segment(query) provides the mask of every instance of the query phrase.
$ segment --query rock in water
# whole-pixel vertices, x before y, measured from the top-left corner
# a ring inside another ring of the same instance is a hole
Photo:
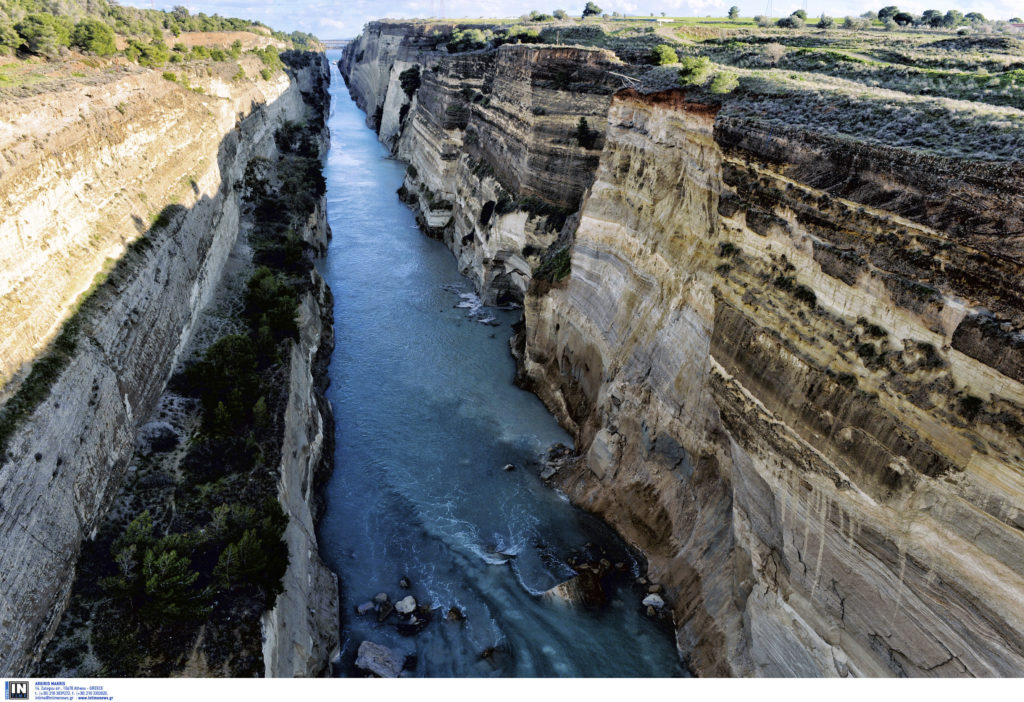
[[[384,646],[368,641],[364,641],[360,644],[355,665],[360,669],[382,678],[397,678],[402,670],[402,662],[396,653]]]
[[[409,589],[411,586],[411,582],[408,577],[403,576],[399,582],[399,586],[403,589]]]
[[[356,607],[356,613],[361,616],[373,612],[376,606],[372,601],[368,601],[361,604]]]
[[[383,622],[394,612],[395,608],[393,604],[387,601],[383,602],[385,603],[380,604],[378,612],[378,622]]]
[[[463,612],[457,607],[453,606],[449,610],[447,614],[447,620],[453,622],[460,622],[465,620],[465,616]]]
[[[653,607],[657,609],[663,608],[665,604],[664,600],[657,594],[650,594],[643,599],[642,604],[647,607]]]
[[[417,605],[414,597],[410,595],[400,600],[395,604],[395,608],[399,614],[408,615],[415,611]]]
[[[388,602],[389,598],[388,594],[384,592],[381,592],[374,596],[373,601],[378,604],[382,604]]]
[[[562,600],[571,604],[582,604],[588,606],[600,606],[606,602],[606,596],[601,583],[600,577],[595,573],[589,570],[584,570],[574,577],[546,591],[543,596]]]
[[[506,471],[512,471],[515,469],[515,465],[510,463],[504,465],[503,470]]]

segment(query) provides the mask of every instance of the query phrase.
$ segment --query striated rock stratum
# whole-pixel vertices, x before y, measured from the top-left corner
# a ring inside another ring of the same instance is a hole
[[[947,109],[950,123],[1017,118],[1007,109],[919,97],[876,103],[837,80],[816,88],[782,76],[773,86],[751,80],[731,95],[677,86],[623,63],[611,51],[574,46],[514,45],[457,54],[445,50],[452,25],[379,21],[347,47],[340,66],[352,93],[383,142],[409,165],[402,193],[429,234],[444,239],[488,302],[523,304],[525,321],[513,342],[522,384],[535,391],[574,435],[580,456],[553,476],[575,502],[603,516],[644,553],[674,618],[680,652],[699,675],[826,676],[1024,676],[1024,316],[1020,230],[1024,212],[1022,164],[996,144],[988,157],[921,149],[913,134],[884,144],[865,129],[866,110],[890,110],[889,118],[924,125],[923,114]]]

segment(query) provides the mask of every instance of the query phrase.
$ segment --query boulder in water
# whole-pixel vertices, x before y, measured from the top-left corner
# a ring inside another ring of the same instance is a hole
[[[506,471],[511,471],[515,470],[515,465],[511,463],[509,463],[504,465],[503,470]]]
[[[603,605],[606,601],[606,596],[602,586],[600,577],[596,573],[588,569],[581,571],[574,577],[550,589],[544,593],[545,597],[561,600],[573,605],[598,606]]]
[[[409,589],[411,586],[411,582],[408,577],[404,576],[400,579],[399,584],[400,588],[405,589]]]
[[[398,613],[402,615],[407,615],[411,614],[415,611],[417,604],[415,598],[410,595],[398,601],[395,605],[395,608]]]
[[[385,592],[381,592],[374,596],[373,601],[378,604],[382,604],[389,601],[389,595]]]
[[[446,617],[448,621],[455,622],[461,622],[465,620],[465,614],[457,607],[453,606],[448,610]]]
[[[651,593],[643,599],[642,604],[646,607],[652,607],[656,609],[664,608],[665,603],[660,595]]]
[[[374,611],[377,606],[372,601],[368,601],[361,604],[356,607],[356,614],[362,616]]]
[[[355,664],[357,668],[381,678],[396,678],[401,674],[403,666],[398,654],[384,646],[368,641],[363,641],[359,647]]]
[[[383,622],[395,611],[395,607],[390,601],[386,601],[379,605],[378,614],[377,618],[379,622]]]

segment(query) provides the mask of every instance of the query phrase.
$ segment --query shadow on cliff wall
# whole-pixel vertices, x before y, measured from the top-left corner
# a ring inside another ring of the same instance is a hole
[[[18,373],[24,378],[0,410],[0,467],[8,485],[25,485],[25,489],[0,493],[0,572],[8,573],[0,603],[0,670],[25,675],[47,644],[67,606],[69,567],[78,561],[83,538],[98,527],[123,478],[137,426],[149,417],[165,388],[180,353],[181,334],[194,323],[199,296],[195,283],[205,280],[208,287],[218,285],[221,264],[233,246],[237,232],[229,228],[230,218],[219,224],[220,216],[255,183],[250,165],[287,148],[268,127],[286,126],[293,110],[289,108],[271,123],[264,108],[239,121],[217,144],[216,164],[221,180],[216,190],[202,194],[194,181],[191,189],[198,199],[189,206],[166,201],[155,214],[138,211],[122,236],[127,245],[117,261],[97,262],[94,283],[74,301],[67,300],[68,317],[52,341]],[[87,352],[105,367],[92,382],[69,374]],[[52,502],[53,494],[69,493],[88,483],[81,500]],[[312,93],[300,93],[307,107],[324,106],[315,80]],[[303,61],[287,68],[295,91],[305,86],[295,74],[310,63]],[[49,481],[22,480],[54,465],[60,467]],[[39,548],[29,542],[47,533],[47,548]],[[299,254],[308,257],[312,251],[301,240]],[[238,151],[247,144],[259,145],[259,149]],[[66,430],[70,415],[75,436]],[[289,193],[289,203],[300,200]],[[94,456],[97,448],[107,455]]]
[[[151,252],[176,243],[179,249],[196,245],[196,241],[185,241],[182,226],[193,213],[218,206],[213,200],[226,198],[231,190],[241,193],[244,183],[239,180],[224,180],[235,160],[240,143],[254,135],[264,119],[255,103],[249,117],[238,121],[234,130],[225,135],[217,150],[217,165],[222,178],[218,192],[199,198],[190,208],[174,203],[167,204],[147,221],[138,214],[131,215],[137,234],[123,233],[126,248],[120,258],[113,263],[109,260],[98,265],[92,284],[65,308],[69,316],[53,339],[30,361],[23,364],[0,389],[0,408],[0,467],[17,458],[10,453],[10,442],[16,432],[50,394],[52,388],[78,350],[80,341],[88,337],[92,322],[116,307],[113,303],[139,272],[145,270]],[[300,52],[286,52],[281,54],[287,65],[286,71],[296,86],[302,85],[295,74],[310,63]],[[316,106],[317,94],[303,92],[307,104]],[[190,186],[197,197],[200,193],[199,186],[193,179]],[[198,245],[210,248],[210,239],[198,241]],[[170,368],[164,370],[165,381]]]

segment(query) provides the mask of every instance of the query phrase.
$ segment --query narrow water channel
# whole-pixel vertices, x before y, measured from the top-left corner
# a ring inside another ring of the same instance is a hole
[[[352,674],[356,649],[367,639],[409,656],[412,675],[422,676],[669,676],[682,674],[670,631],[645,617],[630,573],[623,574],[606,607],[586,611],[539,595],[574,574],[565,560],[589,546],[592,557],[603,547],[609,559],[638,568],[627,549],[603,523],[575,508],[538,479],[538,460],[553,443],[571,441],[535,396],[513,386],[514,364],[507,345],[518,312],[477,309],[469,281],[460,276],[449,250],[418,232],[413,216],[394,194],[402,181],[405,165],[390,159],[348,94],[332,55],[332,142],[326,169],[328,214],[334,237],[323,271],[334,293],[336,342],[328,394],[336,419],[335,470],[325,492],[327,507],[319,532],[322,554],[342,580],[342,675]],[[397,630],[395,616],[380,624],[374,615],[356,616],[355,607],[386,591],[393,602],[409,594],[433,608],[431,622],[420,632],[407,637]],[[445,615],[453,606],[465,614],[465,622],[448,621]],[[398,587],[403,576],[412,582],[409,590]]]

